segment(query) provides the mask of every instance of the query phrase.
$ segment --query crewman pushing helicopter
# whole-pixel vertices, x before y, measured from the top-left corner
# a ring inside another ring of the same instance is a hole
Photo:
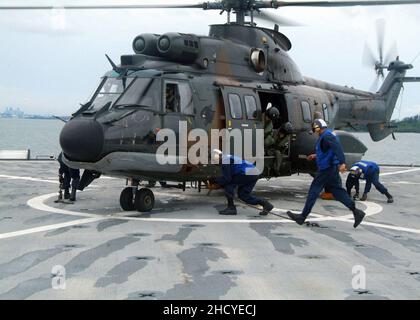
[[[238,197],[247,204],[254,205],[261,205],[263,208],[259,215],[266,215],[273,209],[273,205],[267,201],[254,196],[251,194],[259,178],[260,173],[254,164],[235,156],[229,155],[224,155],[221,150],[215,149],[212,153],[213,161],[221,164],[223,176],[216,179],[215,182],[225,188],[225,194],[228,203],[226,208],[218,213],[224,215],[236,215],[237,213],[236,207],[234,204],[234,193],[237,186],[238,188]]]
[[[359,198],[359,179],[366,180],[364,192],[360,200],[363,201],[367,200],[367,195],[371,189],[372,183],[378,191],[387,197],[387,203],[393,203],[393,198],[386,187],[379,181],[380,168],[375,162],[367,161],[363,160],[355,163],[351,168],[346,182],[346,186],[348,194],[351,195],[351,191],[354,185],[356,192],[354,198]]]

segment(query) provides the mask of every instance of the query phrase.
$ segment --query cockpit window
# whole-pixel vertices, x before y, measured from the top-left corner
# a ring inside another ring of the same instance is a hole
[[[194,113],[193,102],[193,97],[191,89],[188,83],[184,82],[182,82],[177,85],[179,85],[179,89],[181,100],[181,112],[184,114],[192,114]]]
[[[96,111],[102,108],[109,103],[110,107],[121,95],[124,91],[124,89],[130,85],[134,78],[118,79],[120,78],[106,78],[106,81],[102,82],[98,94],[94,98],[91,103],[91,105],[88,110],[92,111]]]
[[[176,113],[180,112],[180,96],[179,92],[178,85],[177,83],[166,83],[165,88],[165,110],[167,113],[171,113],[175,112]]]
[[[165,109],[166,113],[178,113],[180,112],[187,115],[192,115],[194,112],[193,99],[193,95],[190,87],[187,82],[171,82],[167,81],[165,85]]]
[[[129,86],[123,96],[117,101],[116,106],[125,106],[144,107],[151,108],[158,111],[160,104],[160,81],[156,79],[152,78],[136,78],[133,83]]]

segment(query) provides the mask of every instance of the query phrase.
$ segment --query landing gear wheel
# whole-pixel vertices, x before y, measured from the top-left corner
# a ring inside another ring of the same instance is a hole
[[[140,212],[147,212],[151,211],[154,207],[154,205],[155,201],[153,192],[149,189],[145,188],[142,188],[136,192],[136,195],[134,203],[136,209]]]
[[[135,206],[133,194],[133,189],[132,187],[128,187],[122,190],[120,197],[120,204],[121,208],[125,211],[131,211],[135,210]]]

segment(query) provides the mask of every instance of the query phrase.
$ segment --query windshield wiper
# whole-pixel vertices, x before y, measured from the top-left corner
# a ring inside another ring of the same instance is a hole
[[[113,107],[113,108],[118,109],[131,108],[129,107],[136,108],[150,108],[149,106],[133,103],[128,103],[126,104],[118,104]]]

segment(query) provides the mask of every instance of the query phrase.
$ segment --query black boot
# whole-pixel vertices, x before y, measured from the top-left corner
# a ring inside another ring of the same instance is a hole
[[[67,188],[65,189],[64,190],[64,199],[68,200],[70,197],[70,193],[68,188]]]
[[[236,205],[235,207],[234,205],[230,206],[229,205],[223,210],[219,211],[219,214],[222,215],[237,215]]]
[[[268,213],[275,207],[272,204],[265,200],[262,200],[257,203],[262,206],[263,206],[263,212],[262,210],[259,214],[264,216],[269,214]]]
[[[354,228],[356,228],[362,221],[365,216],[365,213],[363,211],[356,208],[355,208],[351,211],[353,211],[354,219]]]
[[[74,202],[75,200],[76,202],[76,188],[72,187],[71,194],[69,200]]]
[[[237,213],[236,206],[234,205],[233,198],[229,197],[227,198],[228,204],[226,209],[219,211],[219,214],[224,215],[236,215]]]
[[[289,218],[296,222],[297,224],[302,225],[305,221],[306,217],[305,217],[301,214],[297,214],[290,212],[292,211],[287,211],[287,216],[288,214]]]
[[[387,203],[393,203],[394,201],[392,195],[390,195],[387,191],[385,194],[387,198],[388,198]]]

